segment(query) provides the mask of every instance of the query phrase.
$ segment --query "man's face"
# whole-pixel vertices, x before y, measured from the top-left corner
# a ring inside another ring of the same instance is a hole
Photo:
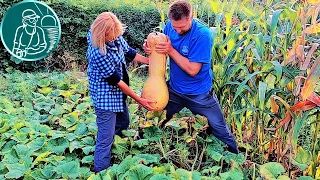
[[[29,26],[33,27],[37,25],[36,24],[38,20],[38,18],[25,18],[24,21],[24,23],[28,25]]]
[[[183,18],[180,20],[171,20],[172,26],[175,31],[180,35],[181,35],[188,31],[189,30],[190,30],[192,22],[192,17],[188,18]]]

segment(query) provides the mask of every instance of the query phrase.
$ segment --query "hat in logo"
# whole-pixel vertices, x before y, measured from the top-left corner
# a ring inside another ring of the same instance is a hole
[[[24,11],[23,10],[22,17],[25,19],[29,19],[40,18],[40,16],[38,16],[32,9],[28,9]]]

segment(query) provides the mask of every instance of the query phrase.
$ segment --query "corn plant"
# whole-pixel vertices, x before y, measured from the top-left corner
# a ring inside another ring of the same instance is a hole
[[[255,2],[253,6],[245,1],[239,4],[246,18],[237,25],[230,23],[234,12],[233,8],[224,11],[223,7],[226,2],[216,1],[210,1],[214,12],[216,16],[215,27],[210,27],[214,38],[213,59],[213,71],[215,72],[214,87],[222,105],[227,119],[237,136],[241,146],[252,152],[251,158],[257,157],[255,152],[265,153],[265,161],[270,157],[270,153],[276,154],[276,160],[281,161],[286,154],[290,156],[297,153],[298,124],[296,122],[308,120],[308,111],[319,105],[319,95],[314,91],[319,80],[319,56],[315,53],[318,46],[315,36],[319,31],[317,20],[319,9],[319,3],[311,1],[292,4],[288,3],[272,3],[272,1]],[[252,8],[259,10],[259,14],[253,13]],[[285,168],[291,168],[291,161]],[[233,7],[235,1],[228,6]]]

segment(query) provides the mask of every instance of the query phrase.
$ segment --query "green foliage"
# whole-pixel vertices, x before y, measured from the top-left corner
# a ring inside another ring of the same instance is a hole
[[[275,179],[279,178],[280,175],[285,172],[285,170],[283,166],[279,163],[274,162],[270,162],[268,163],[267,163],[263,165],[261,165],[260,170],[261,176],[267,179]]]

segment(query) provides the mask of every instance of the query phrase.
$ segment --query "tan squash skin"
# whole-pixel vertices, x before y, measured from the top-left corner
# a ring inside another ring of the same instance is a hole
[[[155,50],[155,46],[160,42],[166,42],[168,41],[167,37],[164,34],[156,32],[154,33],[150,33],[147,38],[147,43],[151,50],[151,53],[149,57],[149,75],[147,80],[145,84],[144,85],[142,92],[142,97],[150,100],[155,101],[155,103],[151,103],[151,107],[156,108],[152,111],[160,111],[164,109],[168,102],[169,98],[168,88],[166,84],[165,78],[166,64],[166,56],[165,54],[157,53]]]

